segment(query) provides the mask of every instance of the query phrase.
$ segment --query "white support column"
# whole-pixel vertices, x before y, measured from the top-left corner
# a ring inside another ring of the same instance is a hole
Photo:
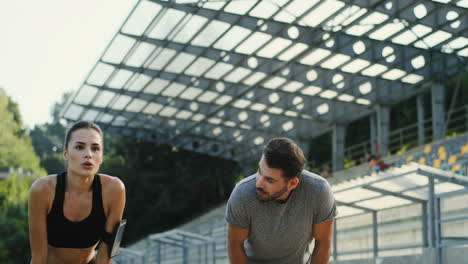
[[[417,98],[417,112],[418,132],[418,145],[424,145],[425,141],[424,124],[424,118],[425,114],[424,109],[424,97],[423,95],[419,95]]]
[[[377,130],[379,150],[378,153],[382,156],[386,156],[388,151],[389,143],[390,118],[390,107],[381,105],[377,105]]]
[[[369,121],[370,121],[370,129],[371,147],[371,153],[376,153],[377,137],[377,124],[376,115],[375,113],[371,113]]]
[[[335,124],[333,127],[332,145],[333,171],[337,171],[343,169],[344,167],[344,159],[345,141],[346,129],[345,125],[341,125]]]
[[[439,84],[435,84],[431,87],[432,107],[432,118],[433,136],[434,140],[439,140],[445,138],[445,109],[444,105],[445,95],[445,87]]]

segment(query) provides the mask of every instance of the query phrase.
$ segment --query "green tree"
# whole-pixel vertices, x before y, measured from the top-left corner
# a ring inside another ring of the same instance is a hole
[[[11,263],[27,263],[30,253],[28,238],[29,233],[28,228],[27,208],[29,187],[34,179],[29,177],[20,177],[16,174],[12,174],[5,180],[0,182],[0,238],[0,263],[10,264]]]
[[[16,168],[21,168],[25,171],[29,171],[37,175],[44,175],[45,171],[40,166],[40,161],[34,151],[30,137],[26,134],[22,128],[22,123],[20,113],[19,113],[17,104],[12,101],[6,94],[4,90],[0,88],[0,115],[2,122],[0,122],[0,168],[6,169],[11,167]]]

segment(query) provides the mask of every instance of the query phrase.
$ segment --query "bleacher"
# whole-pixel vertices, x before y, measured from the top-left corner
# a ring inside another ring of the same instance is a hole
[[[118,263],[228,263],[226,243],[226,224],[224,218],[225,204],[173,230],[158,234],[153,234],[126,249],[114,260]],[[371,181],[376,177],[394,177],[404,171],[406,167],[420,165],[426,168],[434,167],[446,172],[449,178],[458,177],[467,177],[466,170],[468,162],[468,133],[453,138],[418,147],[403,154],[384,158],[390,166],[388,171],[380,175],[368,175],[366,164],[351,170],[354,174],[352,178],[335,176],[330,183],[335,187],[342,184],[360,184]],[[396,208],[385,209],[379,220],[379,241],[387,241],[385,246],[391,250],[383,250],[380,256],[385,257],[401,254],[419,256],[421,259],[426,252],[421,250],[427,245],[424,239],[424,224],[419,223],[425,217],[421,205],[415,204],[406,204]],[[337,237],[340,242],[338,249],[343,253],[356,251],[360,253],[351,253],[347,259],[351,262],[338,262],[342,263],[353,263],[352,258],[372,258],[372,250],[367,249],[372,243],[372,217],[357,214],[357,218],[340,221],[337,227]],[[161,243],[154,243],[154,237],[158,236],[173,241],[183,241],[175,237],[167,235],[178,231],[185,232],[187,236],[200,236],[199,240],[206,238],[213,242],[214,247],[207,252],[194,250],[190,252],[182,250],[180,245],[165,243],[171,250],[161,251]],[[445,217],[458,216],[468,209],[467,205],[459,202],[468,199],[468,192],[450,199],[440,213]],[[468,228],[467,220],[443,226],[448,232],[456,233],[456,230]],[[404,240],[413,241],[417,244],[408,244],[408,249],[392,251],[392,246],[397,246]],[[438,194],[452,190],[448,189],[439,189]],[[204,252],[203,259],[198,252]],[[187,261],[187,257],[193,262]],[[393,185],[398,184],[396,180]],[[388,182],[392,185],[392,181]]]

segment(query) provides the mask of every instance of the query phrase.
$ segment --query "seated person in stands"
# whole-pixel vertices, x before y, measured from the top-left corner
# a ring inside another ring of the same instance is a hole
[[[379,155],[371,155],[369,159],[369,163],[368,172],[371,173],[378,172],[386,170],[388,166],[382,159]]]
[[[329,164],[328,163],[324,163],[322,167],[322,171],[321,175],[322,177],[327,179],[328,178],[334,177],[333,176],[332,171]]]

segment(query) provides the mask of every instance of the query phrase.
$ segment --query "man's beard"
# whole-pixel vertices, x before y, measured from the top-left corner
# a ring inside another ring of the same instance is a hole
[[[263,191],[262,189],[258,188],[257,187],[256,196],[259,200],[267,202],[267,201],[271,201],[275,200],[280,197],[288,191],[288,189],[286,185],[285,185],[283,189],[279,190],[279,191],[267,196],[261,196],[259,195],[259,191]],[[260,192],[264,194],[266,193],[264,192]]]

